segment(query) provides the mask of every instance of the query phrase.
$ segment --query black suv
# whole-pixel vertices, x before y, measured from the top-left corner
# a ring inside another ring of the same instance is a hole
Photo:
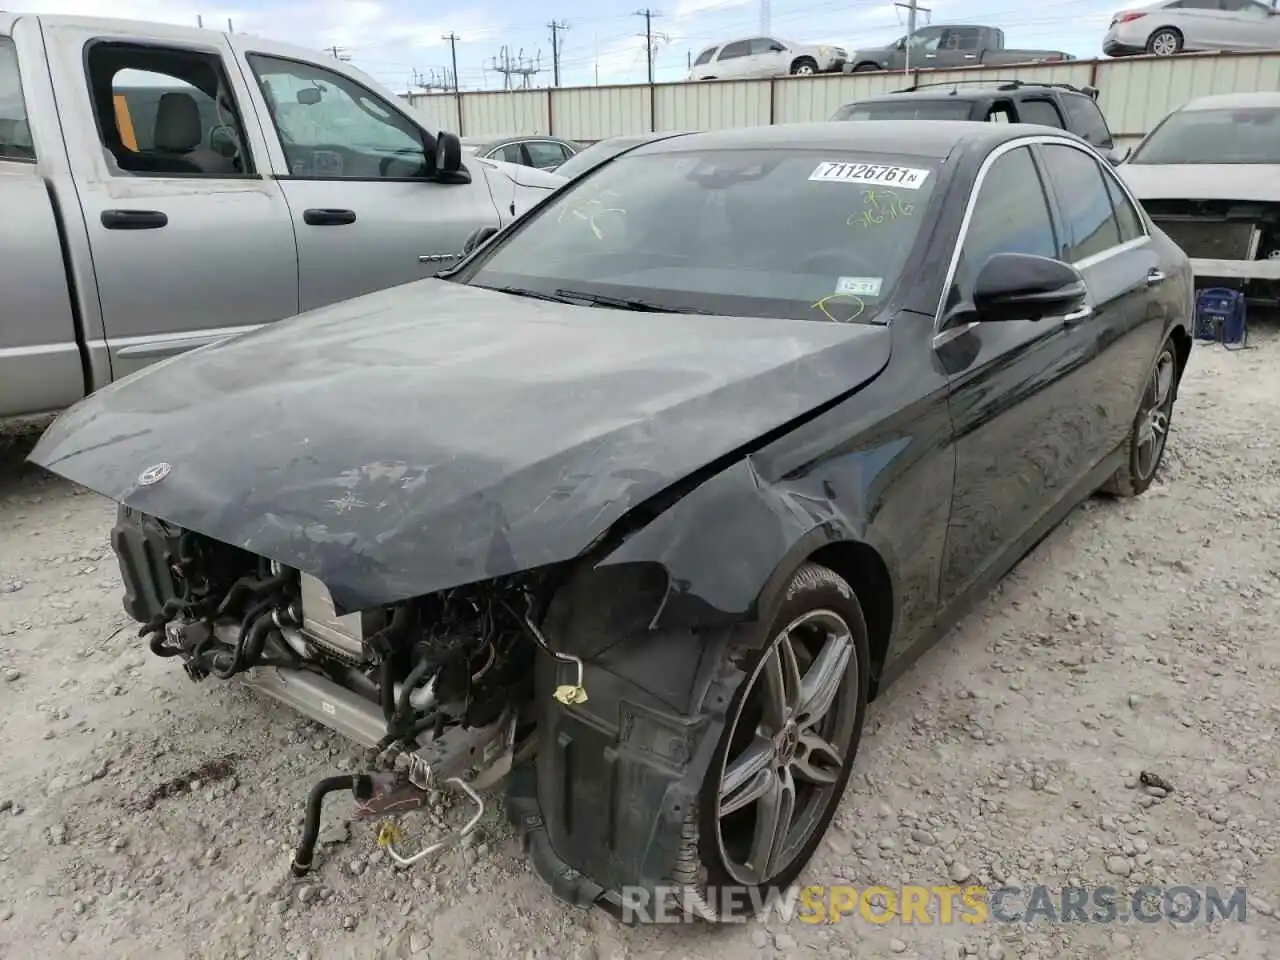
[[[1040,124],[1067,130],[1083,138],[1116,165],[1124,158],[1115,145],[1105,119],[1096,102],[1098,91],[1092,87],[1079,88],[1066,83],[1036,83],[1015,80],[999,84],[987,81],[950,81],[919,84],[890,93],[846,104],[837,110],[831,120],[964,120]]]

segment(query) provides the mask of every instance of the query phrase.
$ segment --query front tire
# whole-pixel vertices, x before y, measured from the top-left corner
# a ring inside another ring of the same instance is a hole
[[[816,61],[809,57],[799,57],[791,66],[790,71],[791,75],[798,76],[810,76],[815,75],[818,71],[818,66]]]
[[[1177,390],[1178,364],[1175,346],[1171,338],[1163,343],[1148,377],[1127,442],[1128,460],[1107,481],[1101,489],[1103,493],[1125,498],[1141,495],[1152,483],[1163,460]]]
[[[830,569],[808,562],[796,572],[767,624],[763,648],[741,666],[744,676],[733,698],[722,737],[711,764],[698,801],[696,892],[713,906],[700,914],[710,921],[738,919],[715,911],[730,903],[733,911],[748,914],[765,903],[769,892],[790,886],[810,860],[839,806],[860,742],[869,688],[870,660],[865,619],[853,589]],[[731,900],[720,895],[727,888],[748,888],[752,895]]]
[[[877,64],[864,62],[857,64],[851,72],[856,73],[877,72],[881,69]]]

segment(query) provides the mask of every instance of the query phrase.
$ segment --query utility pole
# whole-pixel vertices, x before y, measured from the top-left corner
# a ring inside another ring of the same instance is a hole
[[[771,33],[771,0],[760,0],[760,33],[766,36]]]
[[[548,26],[551,32],[553,76],[553,85],[558,88],[561,84],[560,68],[562,49],[560,35],[569,28],[566,23],[553,21]]]
[[[346,51],[345,47],[334,45],[326,50],[337,60],[345,62],[350,61],[351,57]]]
[[[456,43],[461,39],[452,32],[441,37],[442,39],[449,42],[451,51],[451,58],[453,82],[453,88],[455,92],[459,91],[457,65]]]
[[[911,56],[912,42],[916,29],[918,13],[930,13],[929,8],[919,6],[917,0],[896,0],[893,6],[906,9],[908,18],[904,68],[904,73],[909,74],[911,69]]]
[[[648,83],[653,86],[654,80],[654,34],[652,28],[652,20],[656,17],[662,16],[659,12],[646,8],[635,12],[636,16],[643,17],[646,25],[644,34],[637,36],[644,36],[646,43],[646,51],[648,63]]]

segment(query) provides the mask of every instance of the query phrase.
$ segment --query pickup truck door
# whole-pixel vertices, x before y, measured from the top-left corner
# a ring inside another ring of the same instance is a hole
[[[909,51],[905,48],[900,52],[895,50],[889,68],[894,70],[908,68],[914,69],[935,68],[946,65],[945,60],[939,61],[939,49],[945,27],[924,27],[915,31],[909,41]]]
[[[499,212],[478,162],[470,164],[472,183],[444,184],[423,179],[425,133],[398,98],[381,93],[376,82],[339,60],[321,66],[309,53],[237,33],[229,38],[253,89],[252,100],[271,138],[270,162],[293,215],[299,261],[300,302],[304,310],[434,275],[460,257],[467,237],[479,226],[500,224]]]
[[[265,143],[246,100],[247,90],[223,37],[213,32],[149,25],[143,34],[125,22],[61,20],[41,25],[73,181],[88,236],[105,340],[86,344],[91,354],[106,349],[116,379],[161,358],[298,313],[297,257],[290,214],[280,187],[264,175]],[[119,89],[140,84],[162,87],[150,114],[134,116]],[[74,194],[62,198],[62,203],[75,204]]]

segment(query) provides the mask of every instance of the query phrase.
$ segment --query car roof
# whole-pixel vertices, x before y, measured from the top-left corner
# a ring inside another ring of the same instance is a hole
[[[1065,95],[1088,96],[1086,92],[1055,84],[1030,81],[1006,82],[992,81],[988,84],[961,85],[950,87],[943,84],[915,89],[905,89],[859,99],[856,103],[881,102],[895,102],[907,99],[943,99],[954,100],[1012,94],[1022,90],[1037,91],[1054,90]]]
[[[1234,109],[1254,107],[1265,107],[1280,108],[1280,92],[1268,91],[1246,93],[1235,93],[1205,96],[1193,99],[1179,109],[1185,111],[1219,109]]]
[[[935,159],[946,158],[960,145],[983,149],[1032,133],[1044,132],[1062,135],[1065,131],[1028,124],[998,124],[968,121],[943,121],[886,120],[862,124],[825,121],[739,128],[693,133],[644,145],[635,150],[638,155],[705,149],[768,149],[773,148],[854,150],[870,153],[891,153]]]

